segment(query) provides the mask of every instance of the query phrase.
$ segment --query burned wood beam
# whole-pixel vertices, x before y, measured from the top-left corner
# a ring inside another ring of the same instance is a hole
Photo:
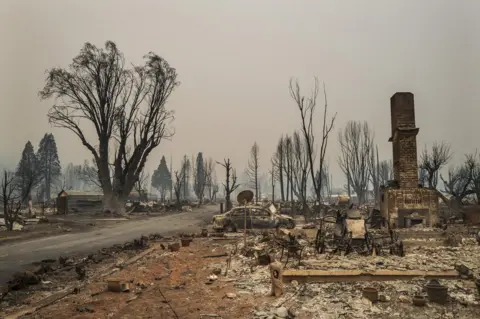
[[[203,258],[217,258],[224,257],[228,257],[228,254],[226,253],[222,253],[224,254],[219,254],[211,255],[203,256]]]
[[[346,282],[369,281],[383,281],[410,280],[419,277],[441,279],[458,279],[459,277],[457,271],[434,272],[412,270],[408,271],[380,270],[369,272],[370,271],[354,270],[331,271],[317,270],[299,270],[289,269],[283,271],[283,282],[290,282],[294,280],[303,283],[326,282]]]

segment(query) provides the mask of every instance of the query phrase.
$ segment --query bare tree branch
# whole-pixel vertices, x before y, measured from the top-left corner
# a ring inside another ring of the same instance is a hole
[[[341,148],[341,156],[339,156],[338,161],[340,167],[346,176],[347,180],[351,182],[353,188],[358,198],[359,204],[363,204],[365,202],[368,189],[370,173],[369,170],[369,162],[371,159],[371,153],[373,149],[373,135],[367,122],[349,121],[343,131],[339,132],[338,138]]]
[[[226,176],[225,183],[223,183],[224,191],[225,191],[226,211],[231,210],[232,206],[232,204],[230,196],[240,185],[241,184],[237,184],[237,177],[235,169],[233,169],[230,159],[228,158],[229,159],[224,159],[224,163],[218,162],[217,163],[225,168]]]
[[[299,109],[301,118],[301,127],[303,134],[306,143],[311,177],[316,195],[316,199],[320,204],[321,200],[322,179],[318,180],[315,177],[315,173],[318,171],[322,172],[325,162],[326,152],[328,144],[328,138],[333,127],[336,117],[336,112],[330,120],[328,120],[328,105],[325,85],[323,85],[324,101],[323,117],[322,122],[321,138],[318,153],[315,149],[315,139],[313,122],[317,98],[319,91],[319,85],[318,80],[315,76],[314,81],[314,88],[309,98],[302,95],[298,81],[290,80],[290,94]],[[315,160],[318,154],[318,169],[315,168]]]
[[[445,142],[434,142],[432,146],[430,153],[426,146],[423,150],[420,156],[421,161],[419,165],[421,169],[425,170],[428,187],[436,189],[438,182],[438,178],[439,172],[451,159],[452,155],[449,144]]]
[[[54,98],[55,102],[48,114],[49,121],[54,126],[68,129],[76,135],[84,146],[92,153],[97,168],[98,178],[106,199],[106,208],[123,212],[124,208],[123,202],[133,188],[152,150],[159,145],[162,139],[171,137],[173,133],[166,128],[173,118],[173,112],[166,109],[165,104],[175,87],[179,85],[176,72],[164,59],[153,53],[146,54],[144,66],[135,66],[130,69],[125,68],[124,57],[113,42],[107,41],[103,50],[89,43],[85,44],[68,69],[55,68],[48,71],[45,87],[39,94],[42,99]],[[93,125],[99,143],[98,147],[87,140],[83,130],[86,123]],[[109,167],[113,166],[113,175]]]

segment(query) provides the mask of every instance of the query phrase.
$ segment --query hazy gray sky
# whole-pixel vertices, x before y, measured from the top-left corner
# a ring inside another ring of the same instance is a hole
[[[79,1],[44,0],[40,1],[0,0],[0,103],[2,110],[0,121],[0,162],[12,164],[17,162],[26,141],[31,140],[35,147],[45,132],[54,132],[63,165],[69,162],[80,163],[91,155],[70,132],[50,127],[45,114],[52,102],[40,102],[36,94],[44,85],[45,70],[54,67],[66,67],[87,41],[101,47],[107,39],[115,41],[128,60],[138,64],[145,53],[153,51],[167,59],[177,70],[182,84],[172,95],[168,107],[176,110],[175,128],[177,133],[171,142],[164,142],[151,156],[147,167],[150,172],[158,165],[161,155],[173,155],[174,165],[178,167],[181,155],[201,152],[218,160],[230,157],[238,171],[243,171],[253,142],[257,141],[260,147],[261,164],[266,171],[277,140],[282,133],[290,133],[301,124],[298,112],[287,91],[290,76],[298,77],[305,90],[310,90],[313,75],[326,83],[330,112],[338,112],[338,118],[328,152],[336,183],[343,181],[336,162],[338,154],[337,131],[349,120],[365,120],[370,122],[375,131],[382,159],[391,158],[389,97],[396,91],[410,91],[415,94],[417,126],[421,128],[418,138],[420,147],[435,140],[451,141],[456,160],[461,160],[462,154],[478,147],[477,136],[480,111],[478,107],[478,90],[480,82],[480,2],[475,0],[397,1],[392,0],[346,1],[229,0],[219,1],[144,0],[128,1],[113,0]],[[318,112],[316,127],[320,129],[321,113]]]

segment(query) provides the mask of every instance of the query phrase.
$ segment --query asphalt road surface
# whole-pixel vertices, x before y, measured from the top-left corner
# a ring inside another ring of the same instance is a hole
[[[153,233],[158,233],[165,236],[173,235],[180,232],[191,232],[196,231],[203,225],[210,222],[212,217],[217,211],[215,206],[206,207],[206,208],[197,209],[192,212],[187,212],[152,218],[145,220],[133,221],[122,223],[108,227],[93,230],[88,232],[72,233],[50,237],[43,238],[0,246],[0,284],[6,283],[15,272],[22,271],[32,267],[32,263],[47,259],[56,259],[60,256],[76,254],[85,254],[92,253],[102,248],[130,241],[143,235],[147,235]]]

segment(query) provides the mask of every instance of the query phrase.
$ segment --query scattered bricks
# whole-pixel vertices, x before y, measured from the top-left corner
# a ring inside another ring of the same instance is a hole
[[[193,238],[189,237],[183,237],[185,238],[181,238],[181,243],[182,247],[186,247],[190,246],[190,244],[193,240]]]
[[[168,244],[168,249],[172,252],[178,252],[180,249],[180,243],[176,242],[174,243]]]

